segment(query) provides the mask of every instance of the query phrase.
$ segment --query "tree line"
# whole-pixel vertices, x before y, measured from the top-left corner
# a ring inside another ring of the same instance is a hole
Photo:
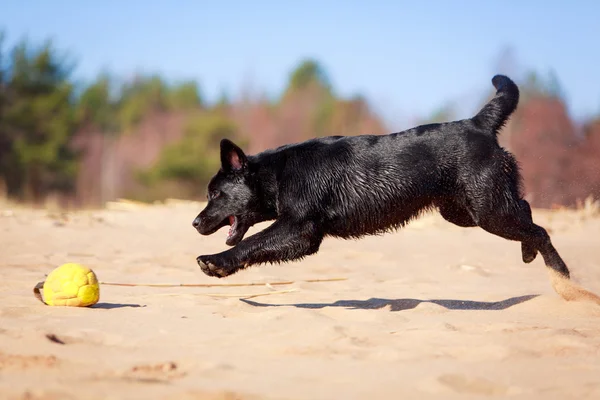
[[[140,75],[127,80],[103,71],[90,83],[77,82],[73,76],[75,66],[68,54],[49,41],[35,44],[24,39],[7,49],[5,35],[0,34],[0,191],[15,201],[41,203],[50,196],[57,196],[64,205],[84,206],[101,204],[120,196],[149,201],[171,197],[199,198],[203,196],[207,181],[219,166],[218,143],[223,136],[236,140],[251,153],[283,144],[331,134],[356,135],[365,133],[382,134],[391,131],[361,95],[345,98],[336,93],[326,72],[317,60],[303,59],[290,73],[286,87],[276,99],[249,93],[234,101],[223,95],[217,102],[209,103],[204,98],[196,81],[169,82],[159,74]],[[505,146],[516,153],[524,169],[525,186],[534,206],[572,205],[590,194],[600,199],[600,122],[591,119],[581,129],[573,123],[566,112],[558,79],[553,74],[544,79],[532,73],[519,82],[523,94],[519,109],[501,136]],[[432,122],[454,119],[451,110],[443,109],[420,122]]]

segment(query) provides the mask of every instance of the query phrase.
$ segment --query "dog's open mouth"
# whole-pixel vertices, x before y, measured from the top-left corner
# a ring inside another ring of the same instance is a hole
[[[235,235],[237,227],[238,220],[235,216],[231,215],[233,216],[229,216],[229,222],[230,228],[227,236],[227,240],[229,240]]]
[[[228,217],[228,222],[230,226],[226,240],[226,245],[233,246],[240,242],[247,230],[247,229],[237,216],[232,215]]]

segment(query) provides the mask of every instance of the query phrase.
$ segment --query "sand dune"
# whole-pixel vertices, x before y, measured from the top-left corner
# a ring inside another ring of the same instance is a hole
[[[172,200],[163,206],[144,206],[123,202],[109,204],[109,209],[67,214],[5,206],[0,211],[1,268],[0,273],[0,398],[12,399],[365,399],[433,398],[600,399],[600,306],[592,293],[600,293],[600,218],[573,212],[534,212],[536,221],[550,230],[555,245],[571,269],[574,282],[563,282],[549,275],[540,257],[530,264],[521,263],[520,244],[506,241],[479,230],[454,227],[436,216],[425,217],[396,233],[354,241],[326,239],[319,254],[297,263],[251,268],[221,281],[203,275],[195,263],[195,256],[225,249],[225,229],[208,238],[194,232],[190,223],[202,205]],[[101,281],[128,283],[260,283],[290,281],[295,283],[275,286],[201,287],[134,287],[102,285],[100,302],[90,309],[46,307],[33,296],[32,287],[59,264],[78,261],[92,267]],[[241,297],[290,289],[295,291],[248,298]],[[345,278],[330,282],[305,282],[325,278]]]

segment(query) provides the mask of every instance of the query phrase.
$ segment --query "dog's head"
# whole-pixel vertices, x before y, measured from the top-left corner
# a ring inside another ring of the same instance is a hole
[[[257,210],[253,210],[253,205],[257,203],[255,193],[250,182],[247,157],[241,149],[228,139],[222,139],[220,145],[221,169],[213,176],[208,185],[208,204],[193,221],[193,226],[201,235],[211,235],[224,226],[231,225],[226,241],[227,245],[234,246],[241,241],[249,228],[256,222],[254,216]]]

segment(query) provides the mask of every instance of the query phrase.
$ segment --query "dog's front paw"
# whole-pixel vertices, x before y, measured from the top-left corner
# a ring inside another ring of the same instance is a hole
[[[235,266],[231,265],[224,260],[214,256],[197,256],[197,262],[203,272],[207,275],[213,277],[221,278],[226,277],[235,273],[242,268]]]

